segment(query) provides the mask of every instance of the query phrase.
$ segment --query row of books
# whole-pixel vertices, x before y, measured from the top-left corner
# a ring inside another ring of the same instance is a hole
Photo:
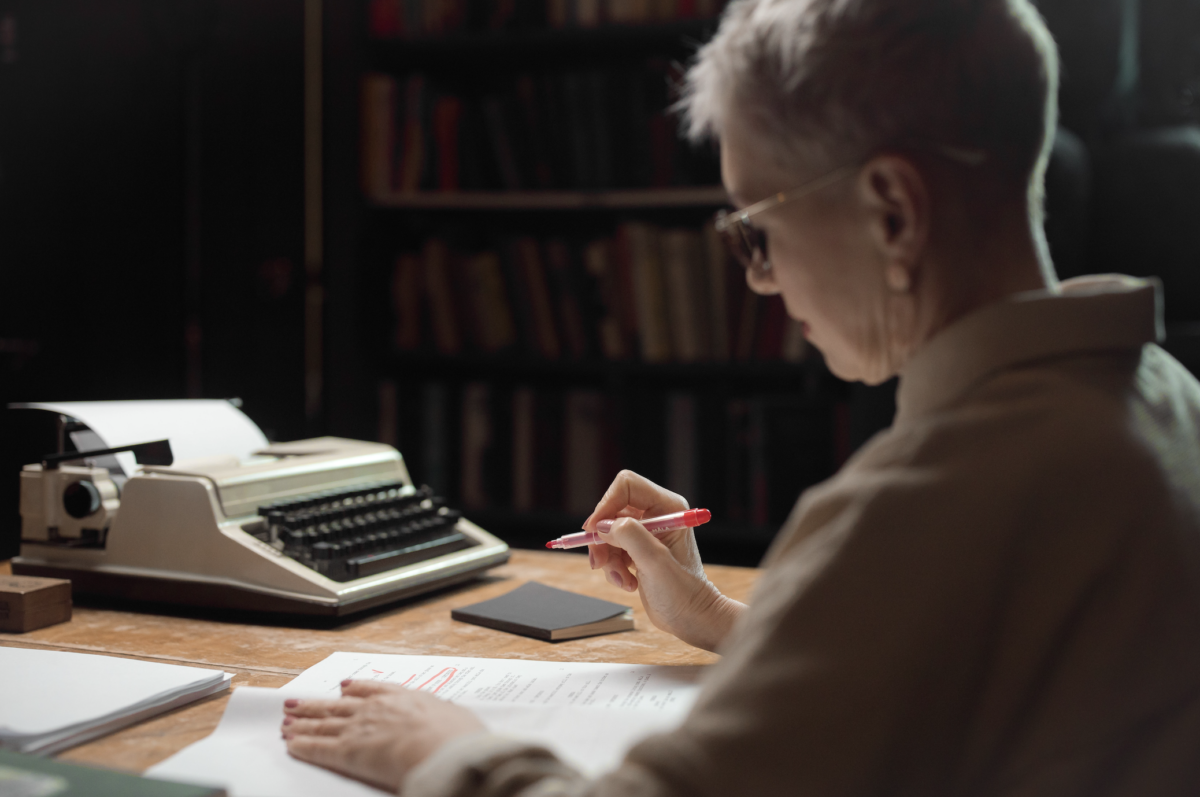
[[[368,12],[368,27],[371,37],[377,39],[408,39],[444,35],[462,31],[591,28],[607,25],[634,25],[659,24],[688,19],[709,19],[717,16],[724,4],[724,0],[371,0]]]
[[[420,252],[403,251],[394,258],[392,277],[393,348],[399,352],[428,352],[445,356],[519,354],[550,360],[638,360],[652,362],[804,361],[809,352],[802,326],[789,318],[779,297],[762,297],[747,289],[744,272],[729,256],[714,229],[666,228],[631,220],[618,225],[614,235],[590,239],[549,238],[541,240],[529,235],[506,236],[487,248],[468,251],[455,249],[446,238],[428,238]]]
[[[400,448],[414,476],[467,509],[509,509],[519,512],[558,511],[581,517],[589,514],[620,468],[631,468],[686,497],[694,505],[709,507],[722,520],[759,527],[781,524],[802,490],[830,476],[834,469],[832,446],[836,413],[831,405],[814,405],[793,394],[706,397],[683,391],[616,396],[589,389],[552,390],[484,382],[399,384],[389,380],[380,384],[381,439]]]
[[[481,91],[477,85],[458,90],[436,84],[420,73],[401,79],[382,73],[365,74],[362,84],[362,182],[366,196],[377,200],[418,191],[499,190],[586,190],[720,184],[719,164],[715,151],[692,147],[679,138],[676,120],[667,113],[670,68],[661,62],[650,62],[638,68],[518,75]]]

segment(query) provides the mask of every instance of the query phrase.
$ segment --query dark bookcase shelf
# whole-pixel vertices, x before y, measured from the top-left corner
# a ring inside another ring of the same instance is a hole
[[[395,71],[435,69],[449,71],[480,70],[486,63],[500,61],[507,68],[544,64],[550,61],[613,61],[614,53],[623,58],[662,55],[676,58],[687,57],[715,32],[718,21],[710,19],[639,25],[608,24],[590,28],[466,32],[409,39],[369,39],[366,48],[366,61],[372,68]]]
[[[429,483],[478,523],[517,547],[534,548],[577,527],[619,468],[633,469],[713,510],[717,518],[697,535],[706,561],[757,565],[800,489],[831,474],[842,452],[845,388],[803,342],[778,302],[753,297],[707,221],[727,201],[714,151],[689,148],[669,111],[683,64],[715,32],[717,19],[573,28],[462,32],[415,38],[371,38],[366,1],[329,8],[327,158],[331,166],[329,284],[350,303],[334,299],[328,388],[336,398],[330,431],[352,435],[357,428],[401,449],[415,479]]]
[[[728,204],[728,197],[723,186],[597,191],[482,191],[397,193],[368,199],[373,207],[409,210],[493,210],[548,211],[637,210],[671,208],[715,208]]]
[[[449,357],[433,354],[406,353],[393,355],[386,371],[391,378],[421,380],[438,379],[461,381],[473,380],[562,384],[568,386],[636,383],[641,385],[676,387],[683,389],[709,389],[717,387],[729,392],[791,391],[826,393],[837,383],[818,359],[811,359],[798,363],[773,361],[759,362],[648,363],[637,361],[549,360],[520,356],[471,356]]]

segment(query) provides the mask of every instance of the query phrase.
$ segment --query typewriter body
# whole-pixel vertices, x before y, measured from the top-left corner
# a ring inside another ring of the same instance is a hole
[[[145,465],[119,487],[106,468],[72,464],[26,465],[21,475],[22,538],[20,556],[13,560],[13,573],[72,579],[74,593],[167,603],[312,615],[345,615],[474,577],[508,560],[508,546],[445,505],[427,489],[414,487],[399,452],[387,445],[325,437],[267,446],[247,460],[219,457],[161,465]]]

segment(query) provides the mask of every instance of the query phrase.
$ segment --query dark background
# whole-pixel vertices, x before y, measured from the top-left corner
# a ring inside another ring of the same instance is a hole
[[[274,440],[328,433],[371,439],[376,431],[375,381],[363,359],[357,281],[362,210],[357,185],[358,87],[364,44],[362,4],[327,0],[323,12],[324,104],[323,401],[305,408],[304,124],[304,2],[295,0],[0,0],[0,407],[12,401],[240,396],[247,414]],[[1200,0],[1041,0],[1063,54],[1062,131],[1050,175],[1048,231],[1061,275],[1111,271],[1162,276],[1167,289],[1168,347],[1195,368],[1200,303]],[[0,559],[15,554],[19,520],[15,513],[16,472],[47,433],[0,408]],[[890,389],[848,388],[856,442],[890,422]]]

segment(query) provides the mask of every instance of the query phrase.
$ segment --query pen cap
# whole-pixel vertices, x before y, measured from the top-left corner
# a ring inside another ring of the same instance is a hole
[[[691,509],[684,512],[684,522],[687,527],[694,527],[708,523],[711,519],[711,512],[707,509],[700,508],[696,509]]]

